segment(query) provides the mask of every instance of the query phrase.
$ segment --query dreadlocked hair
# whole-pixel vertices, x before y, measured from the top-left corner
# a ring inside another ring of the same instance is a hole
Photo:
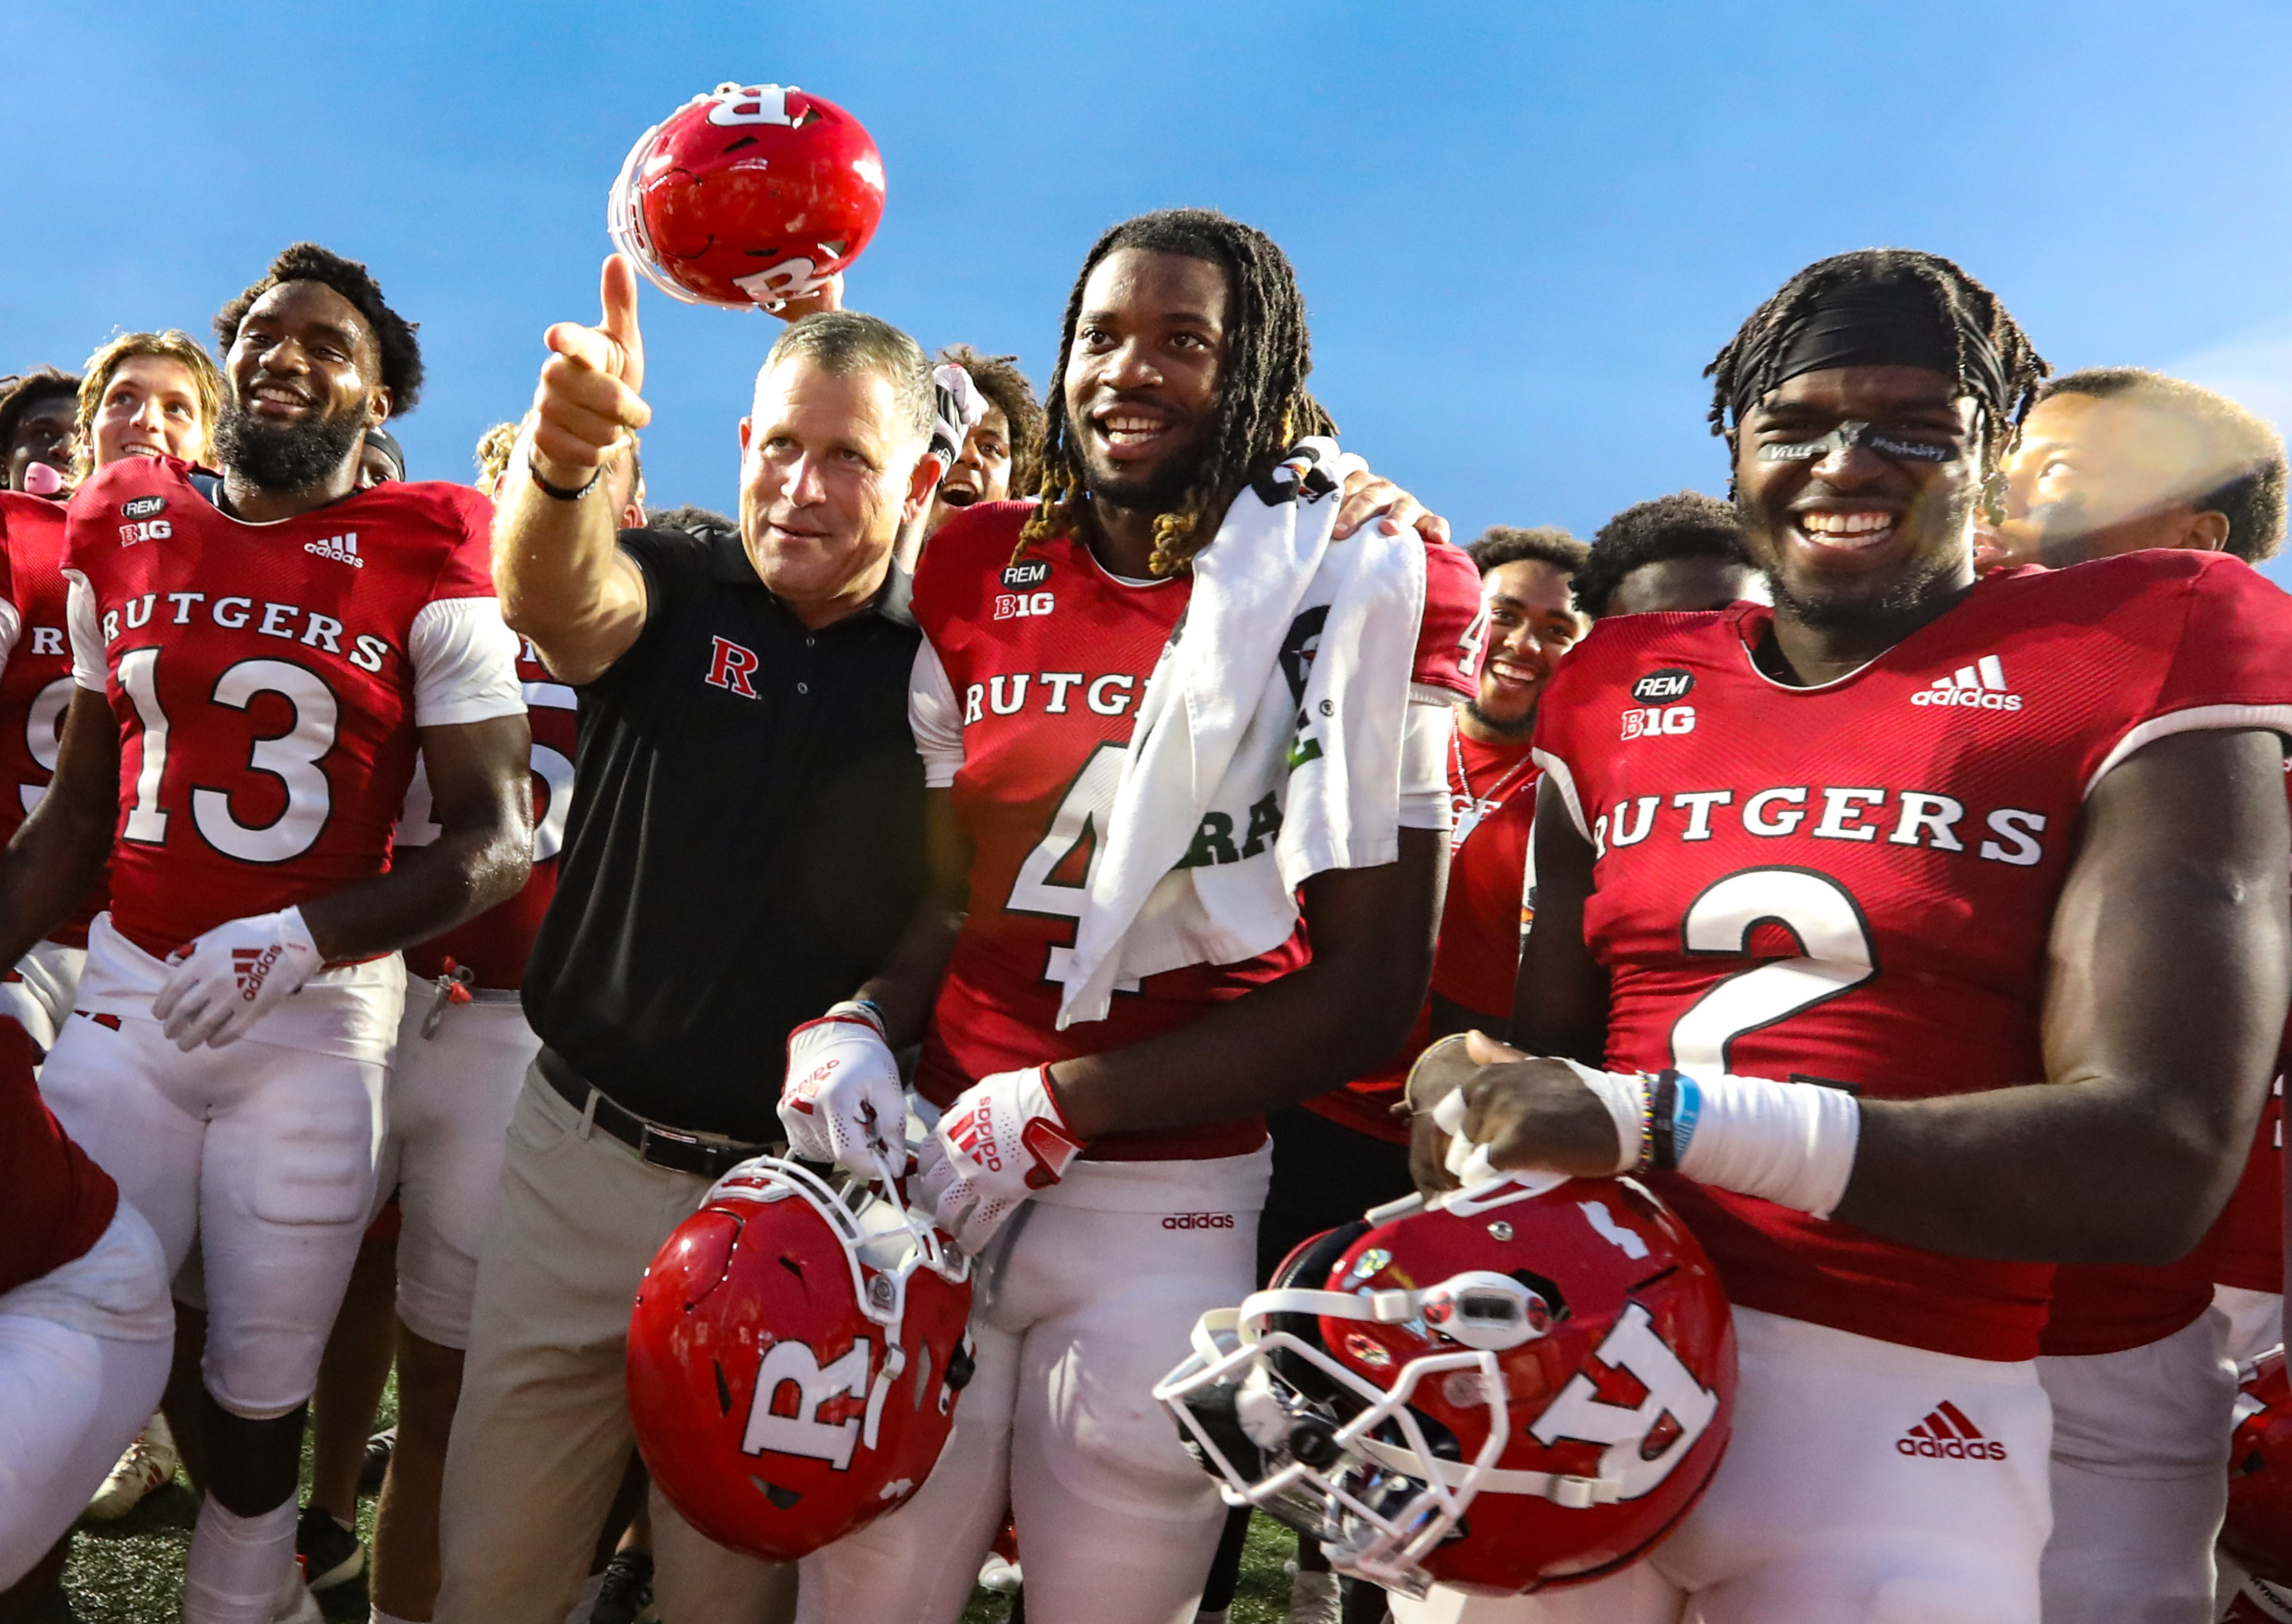
[[[1876,248],[1838,254],[1807,266],[1757,309],[1704,371],[1715,385],[1709,420],[1712,433],[1734,442],[1742,411],[1773,385],[1764,380],[1806,314],[1824,293],[1857,285],[1910,282],[1927,289],[1953,338],[1956,383],[1976,399],[1984,418],[1982,470],[1986,502],[1994,507],[2001,494],[2001,465],[2051,368],[1993,293],[1952,261],[1920,251]],[[2001,388],[1994,391],[1971,357],[1974,341],[1985,342],[1997,358]]]
[[[1175,508],[1156,518],[1150,567],[1156,576],[1177,575],[1215,536],[1203,525],[1249,482],[1266,474],[1300,437],[1336,434],[1335,422],[1304,387],[1311,366],[1305,310],[1287,257],[1266,235],[1212,209],[1163,210],[1133,218],[1107,230],[1094,244],[1077,277],[1066,309],[1056,364],[1051,374],[1037,510],[1024,526],[1013,562],[1037,542],[1077,533],[1085,510],[1085,493],[1073,427],[1068,418],[1064,383],[1086,283],[1102,261],[1124,248],[1180,255],[1216,264],[1227,273],[1231,294],[1218,397],[1203,462]]]

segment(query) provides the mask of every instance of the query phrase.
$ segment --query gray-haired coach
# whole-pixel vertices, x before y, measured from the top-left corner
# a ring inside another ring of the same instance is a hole
[[[911,338],[874,318],[840,311],[808,316],[782,332],[758,374],[751,415],[741,422],[740,532],[615,531],[597,471],[623,436],[648,422],[632,268],[617,255],[605,263],[602,324],[552,327],[532,429],[502,486],[494,565],[505,616],[581,698],[576,786],[556,891],[524,978],[524,1007],[544,1045],[511,1123],[503,1183],[480,1266],[464,1388],[447,1462],[442,1513],[444,1624],[559,1624],[572,1603],[633,1441],[622,1386],[625,1326],[635,1290],[651,1254],[721,1172],[779,1136],[776,1116],[788,1029],[857,991],[877,999],[895,1044],[918,1037],[925,1013],[870,979],[906,953],[945,948],[924,918],[923,778],[905,715],[916,632],[876,613],[898,528],[927,502],[942,469],[930,451],[931,367]],[[655,1499],[658,1591],[666,1617],[743,1624],[780,1617],[793,1575],[708,1544]]]

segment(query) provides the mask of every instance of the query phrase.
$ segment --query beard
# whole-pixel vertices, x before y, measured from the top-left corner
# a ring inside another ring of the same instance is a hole
[[[1147,470],[1133,473],[1102,463],[1086,449],[1080,457],[1083,489],[1093,500],[1136,512],[1166,513],[1177,510],[1201,472],[1207,455],[1198,446],[1182,446]]]
[[[214,433],[214,450],[222,464],[262,491],[282,494],[308,489],[337,470],[363,440],[367,413],[366,401],[343,415],[311,421],[298,426],[271,426],[256,419],[233,400],[226,405]]]
[[[1951,577],[1964,562],[1977,492],[1970,488],[1948,500],[1937,514],[1923,502],[1904,517],[1910,523],[1925,523],[1930,514],[1938,535],[1952,539],[1926,548],[1905,560],[1897,573],[1877,592],[1863,594],[1802,594],[1793,591],[1771,561],[1778,549],[1754,545],[1754,560],[1771,593],[1774,608],[1808,627],[1825,631],[1874,630],[1924,612],[1932,600],[1936,584]],[[1791,522],[1787,515],[1770,516],[1753,511],[1739,494],[1735,503],[1739,518],[1752,536],[1776,535]]]
[[[1475,698],[1465,703],[1465,709],[1469,717],[1481,728],[1494,736],[1509,740],[1527,737],[1532,734],[1537,720],[1537,709],[1533,705],[1522,715],[1515,719],[1499,719],[1485,712]]]

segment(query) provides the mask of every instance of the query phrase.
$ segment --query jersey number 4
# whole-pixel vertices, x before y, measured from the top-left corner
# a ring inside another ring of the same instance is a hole
[[[1769,961],[1718,982],[1677,1019],[1671,1034],[1672,1065],[1681,1071],[1706,1073],[1730,1070],[1729,1051],[1736,1038],[1782,1021],[1870,979],[1877,969],[1867,921],[1852,895],[1834,879],[1813,870],[1778,867],[1741,870],[1713,883],[1689,906],[1682,923],[1682,945],[1688,953],[1740,955],[1748,953],[1756,926],[1771,922],[1789,931],[1803,951],[1799,956]]]
[[[254,828],[238,823],[231,814],[230,793],[213,788],[192,788],[189,800],[195,827],[208,844],[229,856],[251,863],[277,864],[301,856],[319,839],[331,808],[331,784],[319,765],[338,737],[339,705],[335,694],[317,674],[300,665],[272,659],[246,659],[226,669],[217,679],[211,703],[244,712],[260,693],[278,694],[289,703],[294,720],[286,734],[254,740],[246,766],[278,779],[286,792],[286,808],[273,823]],[[140,720],[141,755],[132,802],[122,827],[122,838],[140,844],[165,845],[172,815],[160,802],[170,744],[170,721],[159,702],[157,683],[157,647],[141,647],[119,655],[117,677]]]

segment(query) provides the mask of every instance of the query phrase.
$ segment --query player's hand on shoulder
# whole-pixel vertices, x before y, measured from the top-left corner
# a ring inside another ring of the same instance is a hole
[[[1049,1086],[1046,1065],[993,1074],[956,1096],[918,1154],[914,1186],[935,1224],[974,1256],[985,1247],[1013,1211],[1038,1191],[1059,1183],[1082,1147],[1069,1130]]]
[[[1411,494],[1362,466],[1347,474],[1341,486],[1341,502],[1332,535],[1334,540],[1344,540],[1374,520],[1382,519],[1389,535],[1413,527],[1428,542],[1445,543],[1451,537],[1448,521],[1429,511]]]
[[[860,1178],[872,1178],[887,1170],[894,1178],[906,1173],[905,1126],[907,1103],[895,1056],[888,1045],[879,1017],[865,1003],[845,1002],[835,1005],[823,1017],[794,1028],[787,1040],[787,1069],[778,1113],[794,1154],[806,1161],[832,1163]]]
[[[1626,1154],[1615,1113],[1587,1080],[1600,1076],[1563,1059],[1531,1057],[1476,1032],[1441,1040],[1428,1049],[1411,1069],[1406,1096],[1412,1111],[1411,1168],[1420,1188],[1431,1193],[1480,1182],[1505,1172],[1544,1170],[1586,1178],[1614,1175]]]
[[[220,1049],[243,1037],[266,1013],[298,991],[321,968],[324,961],[297,907],[233,920],[207,931],[168,957],[172,970],[153,1000],[153,1015],[162,1022],[164,1033],[185,1053],[203,1045]]]
[[[605,260],[601,285],[601,319],[594,327],[562,322],[549,327],[544,340],[553,353],[543,366],[535,402],[537,416],[531,448],[536,471],[553,485],[583,486],[633,431],[646,426],[651,414],[641,394],[644,374],[643,347],[638,323],[635,273],[628,260],[616,253]]]

